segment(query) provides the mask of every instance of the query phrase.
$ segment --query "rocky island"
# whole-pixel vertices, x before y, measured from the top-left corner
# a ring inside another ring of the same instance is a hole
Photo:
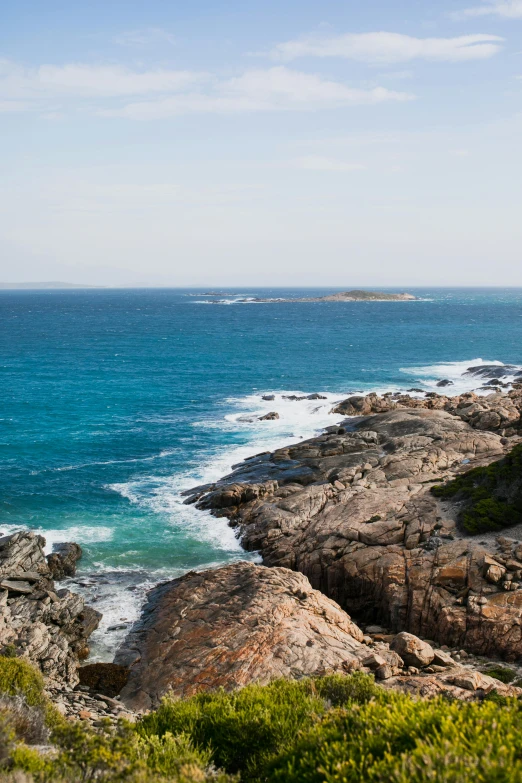
[[[254,303],[284,303],[307,302],[377,302],[400,301],[419,301],[418,297],[408,293],[390,293],[361,290],[351,290],[318,297],[292,297],[288,298],[278,297],[258,297],[228,294],[206,293],[198,296],[212,297],[223,296],[233,297],[235,298],[225,300],[221,299],[209,299],[208,302],[212,304],[234,303],[239,304],[243,303],[247,304]],[[193,293],[188,296],[195,296]]]
[[[351,290],[321,297],[317,297],[283,300],[286,301],[339,302],[366,301],[376,301],[380,302],[385,301],[414,301],[418,298],[408,293],[389,293],[360,290]]]

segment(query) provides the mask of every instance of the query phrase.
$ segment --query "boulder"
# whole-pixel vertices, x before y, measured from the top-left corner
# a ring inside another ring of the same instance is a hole
[[[93,663],[80,667],[78,672],[80,685],[88,687],[92,691],[107,697],[114,697],[118,695],[126,684],[128,679],[128,671],[126,667],[120,666],[113,663]]]
[[[363,633],[334,602],[312,589],[308,580],[301,574],[280,568],[268,568],[248,562],[238,562],[218,569],[190,574],[159,586],[151,591],[141,620],[131,632],[116,656],[115,663],[129,668],[129,679],[121,694],[121,700],[132,709],[143,710],[155,707],[167,692],[179,697],[222,687],[228,690],[254,682],[265,683],[277,677],[296,678],[333,671],[350,671],[361,667],[360,659],[368,655],[368,648],[362,643]]]
[[[438,666],[443,667],[453,667],[457,665],[456,663],[449,653],[439,649],[434,649],[434,657],[431,664]]]
[[[81,559],[82,553],[81,547],[75,543],[60,543],[54,545],[52,553],[47,556],[47,562],[53,579],[60,580],[66,577],[75,575],[77,561]]]
[[[404,661],[406,665],[420,668],[429,665],[434,660],[435,656],[434,650],[428,643],[423,641],[414,635],[406,632],[400,632],[394,639],[390,646],[392,650],[398,654]]]
[[[277,420],[280,418],[279,413],[275,412],[270,412],[260,417],[259,418],[260,421]]]

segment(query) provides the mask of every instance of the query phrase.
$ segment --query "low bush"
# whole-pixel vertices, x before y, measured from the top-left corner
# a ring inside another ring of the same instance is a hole
[[[322,721],[300,737],[292,749],[273,761],[268,770],[268,780],[272,783],[437,783],[520,783],[522,779],[522,709],[518,702],[511,699],[503,710],[495,703],[465,704],[443,700],[417,701],[399,694],[388,694],[385,700],[332,711]]]
[[[452,499],[463,503],[457,520],[468,533],[477,534],[489,531],[497,531],[522,522],[522,444],[515,447],[506,457],[487,466],[475,468],[445,484],[432,487],[431,492],[437,497],[443,499]]]
[[[252,685],[230,694],[223,691],[198,695],[186,700],[165,699],[159,709],[134,724],[121,722],[115,726],[108,721],[96,731],[79,722],[60,722],[51,734],[54,751],[46,755],[14,740],[10,727],[0,719],[0,745],[9,749],[3,758],[5,772],[0,783],[174,783],[360,783],[522,783],[522,703],[515,699],[491,697],[471,704],[448,699],[418,700],[379,688],[370,676],[357,672],[350,676],[335,675],[298,681],[276,681],[266,686]]]
[[[384,697],[384,692],[376,686],[372,677],[356,672],[353,676],[335,675],[297,681],[279,680],[265,686],[253,685],[232,693],[222,691],[197,695],[187,700],[166,699],[157,711],[145,717],[137,729],[142,736],[162,736],[167,732],[182,732],[189,736],[197,747],[208,750],[215,765],[233,773],[240,773],[243,781],[263,780],[263,771],[270,760],[294,743],[299,733],[311,726],[331,707],[354,703],[363,704],[370,700]]]
[[[12,657],[0,656],[0,694],[8,696],[23,696],[26,702],[30,706],[44,706],[46,699],[44,692],[44,682],[43,677],[40,672],[25,659]]]
[[[294,681],[279,680],[265,686],[252,685],[232,693],[223,692],[203,693],[186,700],[166,699],[155,713],[146,716],[136,730],[143,736],[184,733],[190,737],[197,747],[210,751],[214,763],[232,773],[241,772],[243,780],[255,779],[268,759],[294,741],[299,730],[312,724],[314,720],[326,710],[325,700],[317,692],[310,680]]]

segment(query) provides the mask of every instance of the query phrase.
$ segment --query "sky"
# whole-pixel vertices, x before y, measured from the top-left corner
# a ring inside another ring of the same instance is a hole
[[[106,285],[241,286],[321,286],[522,285],[522,0],[284,0],[167,0],[17,0],[0,0],[0,281],[59,281]]]

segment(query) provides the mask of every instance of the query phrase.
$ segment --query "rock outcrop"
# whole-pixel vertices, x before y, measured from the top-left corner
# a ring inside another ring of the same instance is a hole
[[[130,634],[115,658],[115,663],[130,667],[129,679],[120,697],[129,708],[140,710],[155,707],[167,691],[176,696],[188,696],[200,691],[223,687],[228,690],[253,682],[265,683],[277,677],[293,677],[359,669],[369,649],[362,643],[363,633],[335,603],[313,589],[302,574],[279,568],[268,568],[248,562],[239,562],[219,569],[190,574],[152,589],[142,620]]]
[[[496,391],[486,396],[479,396],[472,392],[451,398],[433,393],[428,394],[422,398],[399,394],[388,394],[381,397],[374,393],[363,396],[352,396],[335,406],[331,412],[342,415],[356,416],[387,412],[403,408],[434,410],[442,410],[462,419],[476,429],[485,430],[493,430],[510,429],[519,425],[522,406],[520,391],[515,389],[507,395]]]
[[[372,673],[385,687],[425,696],[441,694],[464,700],[482,699],[491,690],[506,696],[522,696],[522,689],[502,683],[480,670],[485,666],[462,650],[455,657],[410,634],[371,633],[368,627],[365,635],[335,603],[313,589],[302,574],[279,568],[268,568],[247,562],[240,562],[213,570],[190,574],[152,589],[141,621],[136,625],[117,655],[116,662],[130,668],[129,678],[114,706],[140,712],[157,706],[162,696],[184,697],[221,687],[232,690],[254,682],[265,683],[277,677],[297,678],[337,672],[348,673],[357,670]],[[99,688],[96,669],[105,665],[94,665],[94,684]],[[514,680],[520,675],[507,669]]]
[[[88,655],[88,638],[99,622],[101,615],[85,604],[82,598],[65,589],[55,590],[52,572],[43,551],[45,542],[42,537],[29,532],[21,532],[0,538],[0,651],[14,650],[16,654],[27,658],[41,669],[49,687],[77,684],[78,680],[77,672],[79,661]]]
[[[52,553],[47,556],[47,560],[51,574],[53,579],[60,580],[66,577],[75,575],[76,569],[77,561],[81,559],[82,553],[81,547],[75,543],[59,543],[54,546]]]
[[[186,501],[230,519],[247,550],[260,550],[265,565],[289,568],[305,574],[315,589],[322,591],[358,619],[382,622],[395,631],[404,631],[483,654],[502,655],[511,661],[522,655],[522,569],[506,566],[515,556],[517,541],[502,543],[474,539],[457,530],[455,508],[436,500],[429,490],[433,485],[469,469],[499,459],[518,438],[506,438],[506,427],[500,427],[493,413],[505,424],[517,423],[520,416],[520,392],[516,390],[507,395],[495,394],[477,401],[468,395],[450,399],[433,394],[427,399],[380,397],[350,398],[338,411],[356,416],[317,438],[247,460],[217,484],[196,488]]]

